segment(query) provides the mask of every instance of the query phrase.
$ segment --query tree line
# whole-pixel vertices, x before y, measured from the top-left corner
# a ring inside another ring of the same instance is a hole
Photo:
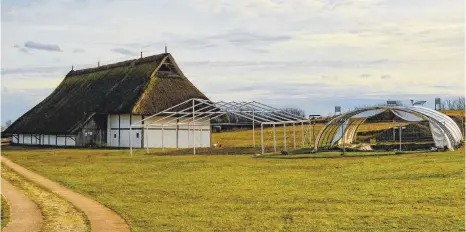
[[[447,100],[441,101],[440,106],[440,110],[464,110],[465,108],[465,97],[458,97],[457,99],[451,100]]]

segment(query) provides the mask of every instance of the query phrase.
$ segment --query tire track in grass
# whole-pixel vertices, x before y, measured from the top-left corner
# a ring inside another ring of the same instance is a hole
[[[90,230],[87,219],[83,213],[79,211],[70,203],[56,195],[32,183],[10,169],[10,168],[3,166],[2,169],[2,178],[7,180],[31,200],[37,204],[41,211],[43,222],[42,231],[59,232],[63,231],[74,232],[85,232]]]
[[[2,231],[7,232],[21,232],[25,231],[32,232],[38,232],[41,228],[42,222],[42,218],[41,213],[37,205],[24,194],[17,188],[7,181],[2,178],[2,193],[5,197],[9,203],[10,207],[10,220],[6,226]]]
[[[86,215],[90,223],[91,231],[100,232],[129,232],[131,227],[116,213],[94,200],[73,191],[64,186],[31,171],[17,164],[2,156],[1,159],[2,163],[32,182],[58,195],[72,204]]]

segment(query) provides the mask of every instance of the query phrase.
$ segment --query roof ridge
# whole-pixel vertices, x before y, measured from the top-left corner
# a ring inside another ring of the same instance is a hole
[[[72,70],[64,77],[66,78],[67,77],[86,74],[94,72],[106,70],[115,68],[125,66],[131,65],[133,63],[137,65],[142,63],[151,62],[161,59],[162,59],[166,56],[171,54],[169,53],[160,53],[162,54],[157,54],[141,58],[132,59],[118,62],[110,64],[102,65],[103,66],[89,68],[77,70]]]

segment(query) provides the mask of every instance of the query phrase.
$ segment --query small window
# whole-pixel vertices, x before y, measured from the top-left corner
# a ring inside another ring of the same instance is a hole
[[[136,138],[139,138],[139,133],[136,133]]]
[[[117,138],[117,136],[118,135],[114,134],[114,138]]]

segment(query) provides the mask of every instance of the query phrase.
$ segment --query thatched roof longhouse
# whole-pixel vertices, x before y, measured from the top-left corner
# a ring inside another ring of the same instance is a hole
[[[61,133],[72,134],[76,133],[87,119],[94,114],[133,114],[152,115],[172,106],[192,98],[208,99],[205,95],[196,88],[184,75],[176,64],[170,53],[165,53],[138,59],[135,59],[89,69],[70,71],[56,89],[45,99],[13,123],[5,132],[9,134],[27,133],[36,134],[57,134]]]

